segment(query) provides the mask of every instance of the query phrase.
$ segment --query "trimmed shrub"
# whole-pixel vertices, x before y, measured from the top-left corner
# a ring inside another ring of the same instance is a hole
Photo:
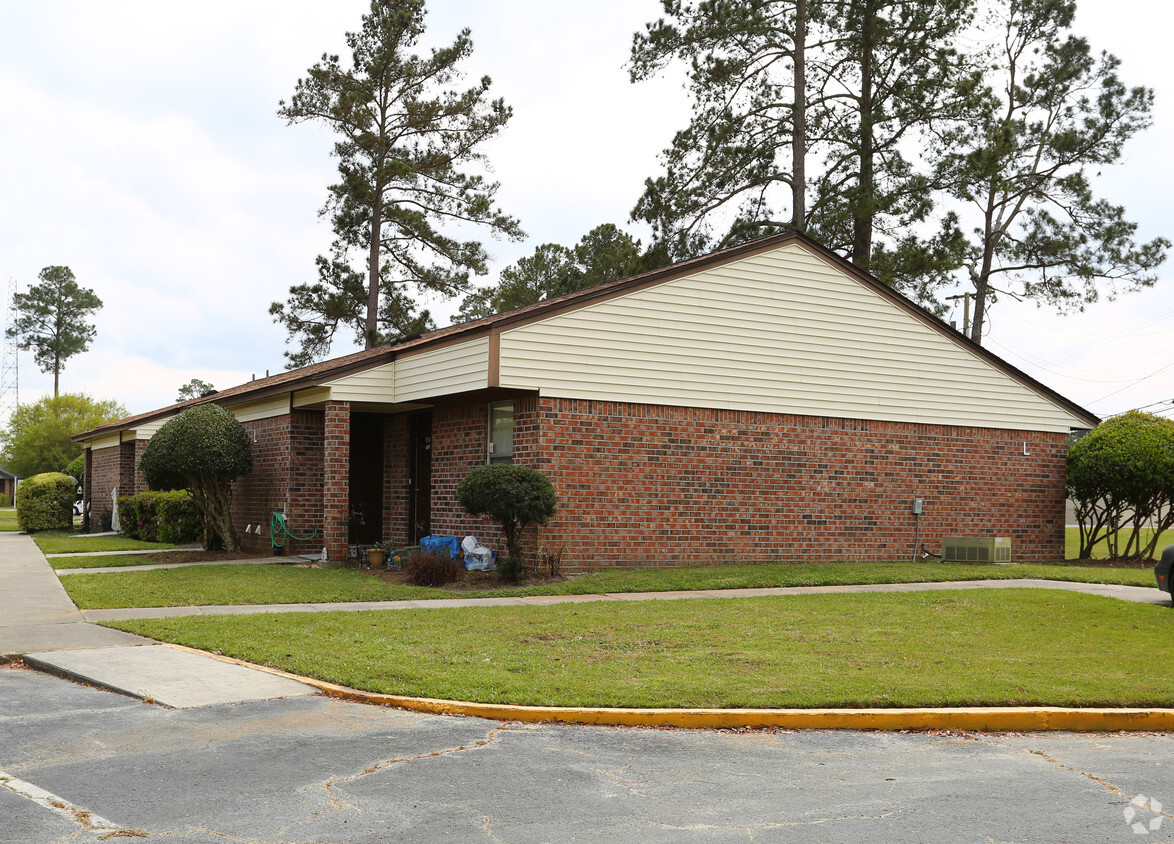
[[[457,500],[469,514],[489,516],[501,525],[508,549],[508,558],[498,564],[503,579],[520,583],[525,572],[518,532],[530,523],[544,525],[555,512],[557,499],[553,486],[547,477],[533,468],[515,464],[494,464],[474,468],[458,485]]]
[[[403,569],[407,582],[419,586],[438,587],[457,580],[464,576],[465,568],[459,558],[453,557],[446,553],[441,554],[431,553],[419,553],[411,556],[403,561]]]
[[[231,412],[215,404],[203,404],[189,408],[162,425],[147,444],[140,461],[140,468],[147,483],[154,490],[189,489],[202,517],[206,549],[240,550],[240,541],[231,521],[232,481],[250,473],[253,465],[250,439],[244,428]]]
[[[16,492],[17,517],[20,528],[30,533],[43,530],[72,530],[74,503],[76,499],[76,481],[68,475],[61,473],[42,473],[23,480],[19,485]]]
[[[0,493],[0,507],[6,508],[11,506],[11,503],[7,494],[5,493]]]
[[[202,535],[202,519],[190,493],[185,490],[166,492],[149,491],[130,496],[123,496],[118,499],[120,518],[125,533],[128,537],[146,541],[182,544],[198,540]]]
[[[72,459],[64,471],[74,478],[79,486],[84,486],[84,481],[85,473],[84,469],[85,465],[85,458],[84,453]]]
[[[1130,411],[1102,423],[1069,448],[1066,469],[1067,494],[1073,499],[1080,528],[1080,558],[1089,558],[1096,544],[1104,538],[1110,558],[1136,561],[1152,559],[1161,534],[1174,526],[1174,420],[1138,411]],[[1143,539],[1142,527],[1154,528],[1147,541]]]
[[[156,511],[158,523],[157,533],[159,541],[177,544],[184,544],[203,540],[203,521],[199,510],[187,489],[158,494]]]

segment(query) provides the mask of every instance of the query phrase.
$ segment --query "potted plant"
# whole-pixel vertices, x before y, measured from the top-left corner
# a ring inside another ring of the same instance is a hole
[[[370,568],[380,568],[384,567],[387,553],[383,547],[381,547],[382,543],[377,543],[367,550],[368,561]]]

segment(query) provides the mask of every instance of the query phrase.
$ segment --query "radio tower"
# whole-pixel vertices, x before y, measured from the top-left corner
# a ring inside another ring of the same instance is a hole
[[[15,338],[8,338],[7,328],[15,324],[17,314],[15,300],[15,294],[17,290],[17,281],[10,277],[8,288],[5,329],[3,339],[3,353],[0,362],[0,427],[6,427],[19,406],[18,347]]]

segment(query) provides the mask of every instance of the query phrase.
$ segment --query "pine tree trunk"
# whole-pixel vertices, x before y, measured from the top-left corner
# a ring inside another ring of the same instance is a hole
[[[873,124],[873,44],[876,13],[868,2],[862,19],[860,67],[861,85],[858,144],[859,164],[857,194],[853,207],[853,236],[852,263],[867,272],[870,265],[875,195]]]
[[[380,293],[380,249],[382,214],[382,201],[377,187],[377,194],[371,210],[370,240],[368,262],[368,287],[367,306],[365,318],[365,348],[370,349],[379,345],[378,316]]]
[[[796,0],[795,11],[796,26],[794,44],[794,80],[792,152],[792,225],[796,231],[806,232],[806,186],[805,163],[807,140],[806,80],[807,0]]]

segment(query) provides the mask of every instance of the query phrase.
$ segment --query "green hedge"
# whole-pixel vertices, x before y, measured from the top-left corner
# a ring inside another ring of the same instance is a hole
[[[76,481],[68,475],[61,473],[42,473],[22,480],[16,491],[17,518],[20,528],[30,533],[43,530],[72,530],[73,506],[76,499]]]
[[[11,506],[11,503],[7,494],[5,493],[0,493],[0,507],[6,508]]]
[[[199,512],[189,492],[184,489],[170,492],[147,491],[133,496],[123,496],[118,499],[120,521],[126,536],[146,541],[156,541],[180,544],[199,541],[203,536],[202,522]]]

